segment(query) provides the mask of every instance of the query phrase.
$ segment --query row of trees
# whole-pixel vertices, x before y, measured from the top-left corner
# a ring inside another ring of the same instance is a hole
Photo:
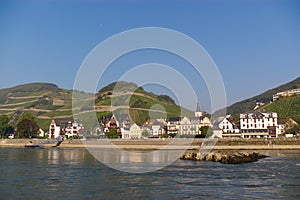
[[[11,125],[10,120],[10,118],[6,115],[0,115],[0,134],[2,138],[6,137],[11,134],[15,132],[15,137],[20,138],[34,138],[38,136],[39,128],[35,118],[32,114],[27,112],[28,113],[23,113],[19,118],[16,125],[15,126]]]

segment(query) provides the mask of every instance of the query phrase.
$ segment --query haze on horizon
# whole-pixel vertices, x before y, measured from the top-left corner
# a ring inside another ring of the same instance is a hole
[[[225,1],[167,1],[163,2],[131,1],[66,1],[5,1],[0,1],[0,88],[6,88],[26,83],[39,82],[47,82],[56,84],[60,87],[68,89],[73,88],[74,80],[80,66],[88,54],[100,43],[114,34],[134,28],[145,27],[162,27],[175,30],[187,35],[203,46],[216,64],[222,76],[226,92],[228,105],[233,103],[258,94],[299,77],[300,73],[300,12],[300,2],[295,0],[279,1],[261,1],[257,0],[240,2],[235,0]],[[149,63],[161,63],[172,67],[189,80],[195,91],[204,110],[209,110],[210,103],[209,95],[205,83],[188,62],[170,53],[148,49],[129,53],[115,61],[106,71],[99,84],[98,89],[117,80],[132,68],[138,65]],[[172,96],[172,91],[156,85],[147,85],[144,89],[159,93],[166,93]],[[188,97],[184,105],[192,110],[196,107],[195,102],[189,102]],[[180,88],[181,84],[174,82]]]

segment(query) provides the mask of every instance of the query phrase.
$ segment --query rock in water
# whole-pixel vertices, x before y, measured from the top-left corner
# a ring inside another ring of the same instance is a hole
[[[247,153],[249,152],[244,153],[240,153],[224,152],[220,153],[216,152],[212,152],[208,154],[204,155],[194,152],[190,152],[182,156],[180,159],[188,160],[203,161],[209,161],[220,162],[226,164],[236,164],[253,162],[257,161],[262,158],[266,157],[268,156],[255,152]]]
[[[235,164],[246,163],[253,162],[257,161],[262,158],[267,157],[267,156],[261,154],[256,152],[252,152],[254,153],[236,153],[232,155],[227,156],[227,157],[223,159],[222,158],[220,162],[226,164]]]

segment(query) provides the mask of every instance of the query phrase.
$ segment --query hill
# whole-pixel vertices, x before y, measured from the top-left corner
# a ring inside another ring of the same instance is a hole
[[[235,103],[232,105],[226,108],[226,112],[233,115],[237,115],[237,114],[250,111],[254,109],[256,105],[256,102],[262,102],[267,104],[272,101],[272,96],[277,93],[280,92],[287,90],[298,88],[300,88],[300,77],[298,77],[298,78],[288,83],[284,84],[272,89],[268,90],[267,91],[248,99]],[[221,112],[219,111],[218,110],[215,114],[217,115]]]
[[[259,108],[259,110],[269,110],[275,112],[277,112],[279,118],[284,119],[291,118],[300,124],[300,96],[294,96],[296,97],[282,98],[274,102],[269,103]]]
[[[159,118],[180,117],[182,108],[183,115],[192,116],[194,113],[177,105],[176,105],[173,99],[166,95],[157,95],[150,92],[144,91],[143,87],[139,87],[135,83],[119,82],[117,83],[115,82],[101,89],[96,96],[95,108],[99,111],[103,111],[97,113],[100,119],[102,114],[106,114],[113,111],[120,114],[129,114],[133,121],[140,125],[147,121],[151,117],[155,118]],[[111,110],[107,109],[112,104]]]
[[[113,112],[124,113],[128,112],[133,120],[139,124],[141,124],[148,120],[150,116],[159,117],[163,116],[165,109],[167,117],[179,116],[180,114],[181,108],[174,103],[173,99],[172,99],[166,95],[158,95],[145,91],[134,83],[120,82],[118,85],[118,95],[113,91],[117,83],[113,83],[103,88],[96,94],[90,94],[80,93],[85,99],[94,100],[95,97],[95,108],[91,106],[90,101],[84,102],[76,109],[78,113],[84,114],[95,110],[98,117],[100,120],[104,115],[108,115]],[[10,88],[0,90],[0,114],[8,114],[11,118],[11,122],[14,126],[19,116],[24,112],[31,112],[36,118],[39,126],[46,130],[47,130],[52,119],[61,119],[68,120],[73,119],[72,104],[72,99],[73,91],[60,88],[54,84],[48,83],[31,83],[29,84],[21,85]],[[185,115],[190,115],[193,113],[187,109],[183,109]],[[127,103],[128,107],[117,105],[116,104]],[[133,94],[128,93],[127,90],[134,91]],[[111,105],[112,99],[114,105],[112,109]],[[161,105],[163,107],[158,107],[157,105]]]
[[[21,85],[10,88],[0,90],[0,114],[6,114],[11,116],[11,122],[14,126],[18,118],[23,112],[31,112],[35,116],[40,127],[47,129],[49,125],[52,118],[56,117],[64,119],[68,119],[72,118],[71,104],[72,96],[72,91],[60,88],[54,84],[48,83],[31,83],[29,84]]]

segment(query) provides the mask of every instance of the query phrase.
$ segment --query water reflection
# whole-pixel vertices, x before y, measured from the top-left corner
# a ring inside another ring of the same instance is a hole
[[[109,166],[115,169],[128,172],[136,173],[147,172],[155,170],[166,166],[172,163],[172,160],[178,160],[178,155],[182,150],[177,150],[143,151],[120,151],[113,149],[89,148],[89,150],[96,159]]]
[[[86,153],[85,149],[50,149],[45,152],[47,152],[48,164],[59,164],[63,162],[68,162],[68,164],[72,164],[76,165],[84,161],[85,157],[86,157]]]
[[[59,164],[60,152],[57,150],[51,150],[47,151],[48,153],[48,164]]]

